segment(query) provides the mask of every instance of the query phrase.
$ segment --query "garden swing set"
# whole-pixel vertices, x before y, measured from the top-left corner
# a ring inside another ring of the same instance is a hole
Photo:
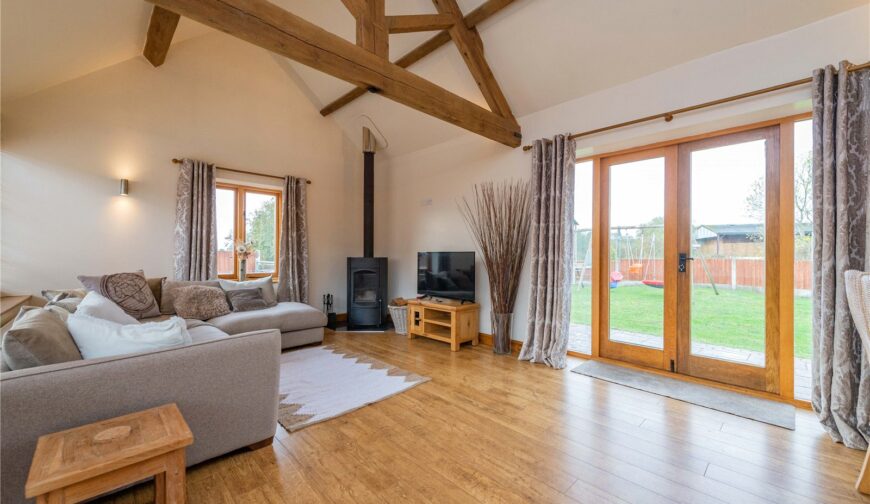
[[[626,278],[620,270],[621,260],[621,251],[625,251],[629,261],[628,273],[633,276],[640,276],[642,284],[653,288],[662,289],[665,281],[656,279],[658,272],[658,262],[655,258],[656,244],[656,234],[652,235],[649,240],[642,234],[640,238],[640,245],[636,260],[630,239],[624,239],[622,235],[623,228],[619,226],[616,230],[615,261],[616,269],[610,272],[610,289],[615,288]],[[696,247],[696,252],[708,281],[717,296],[719,293],[709,269],[705,256]],[[583,280],[586,268],[590,264],[591,240],[586,251],[580,274],[580,286],[583,287]],[[648,244],[648,253],[644,252],[645,244]]]

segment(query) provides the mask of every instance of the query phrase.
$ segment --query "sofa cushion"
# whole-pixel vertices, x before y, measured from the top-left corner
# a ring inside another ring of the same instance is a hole
[[[293,331],[325,326],[327,322],[326,316],[320,311],[306,304],[293,302],[279,302],[274,306],[261,310],[241,312],[234,312],[206,321],[231,335],[245,332],[268,329],[278,329],[282,332]]]
[[[221,288],[227,292],[236,290],[257,288],[255,289],[260,289],[267,306],[274,306],[277,302],[277,297],[273,283],[273,278],[271,276],[258,279],[245,281],[235,281],[223,279],[219,280]]]
[[[174,316],[172,315],[164,315],[162,314],[155,317],[144,318],[139,320],[139,324],[140,323],[161,322],[167,320],[168,320]]]
[[[221,287],[220,283],[216,280],[206,281],[189,281],[164,279],[162,283],[160,306],[160,310],[162,314],[169,315],[176,313],[174,302],[178,289],[186,286],[197,285],[202,285],[212,287]]]
[[[78,313],[70,316],[67,323],[68,328],[83,357],[87,359],[157,350],[164,348],[188,344],[192,342],[184,320],[178,317],[173,317],[166,321],[141,324],[139,323],[124,325]]]
[[[146,278],[146,281],[159,307],[162,297],[162,284],[166,277],[156,277],[154,278]]]
[[[174,304],[176,312],[179,316],[188,319],[193,319],[204,320],[227,314],[231,311],[224,291],[219,288],[199,285],[193,285],[176,289]]]
[[[226,297],[229,302],[232,311],[237,312],[259,310],[267,308],[270,306],[263,297],[262,289],[253,288],[249,289],[242,289],[226,291]]]
[[[139,322],[136,319],[128,314],[120,307],[110,300],[97,293],[92,291],[80,302],[76,310],[76,314],[81,314],[110,321],[124,325],[135,324]]]
[[[91,276],[79,275],[78,279],[84,287],[91,291],[97,292],[117,304],[127,313],[137,319],[152,317],[160,314],[159,306],[142,270],[135,272],[119,273],[97,276]]]
[[[228,337],[230,335],[210,324],[199,320],[189,319],[191,320],[186,320],[188,332],[190,335],[193,343],[216,340]]]
[[[2,337],[2,360],[10,370],[16,370],[83,359],[61,316],[49,309],[30,307],[24,307],[19,313],[9,330]]]

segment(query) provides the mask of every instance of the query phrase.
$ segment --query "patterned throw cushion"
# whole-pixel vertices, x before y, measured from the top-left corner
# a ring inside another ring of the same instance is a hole
[[[51,298],[47,298],[46,307],[58,307],[70,314],[75,313],[77,308],[84,298],[82,297],[71,296],[67,292],[62,292]]]
[[[61,296],[61,299],[72,298],[84,298],[87,293],[87,289],[49,289],[40,291],[42,296],[48,301],[51,301]]]
[[[175,293],[174,305],[177,315],[186,319],[206,320],[229,313],[231,311],[225,294],[220,288],[198,285],[189,286],[178,288]]]
[[[160,315],[159,306],[142,271],[136,272],[120,273],[98,276],[77,276],[79,280],[85,288],[98,293],[117,304],[127,313],[137,319],[152,317]]]
[[[238,312],[258,310],[270,307],[262,295],[262,290],[258,288],[251,288],[226,291],[226,295],[233,312]]]

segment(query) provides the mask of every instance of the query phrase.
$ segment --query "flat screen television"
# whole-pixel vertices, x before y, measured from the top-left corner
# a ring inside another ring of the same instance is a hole
[[[417,270],[418,294],[435,297],[474,302],[475,296],[475,252],[418,252],[418,266]]]

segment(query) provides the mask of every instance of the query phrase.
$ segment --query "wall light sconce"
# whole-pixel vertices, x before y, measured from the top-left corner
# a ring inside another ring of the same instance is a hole
[[[120,179],[120,183],[119,194],[122,196],[128,196],[129,192],[129,183],[128,179]]]

